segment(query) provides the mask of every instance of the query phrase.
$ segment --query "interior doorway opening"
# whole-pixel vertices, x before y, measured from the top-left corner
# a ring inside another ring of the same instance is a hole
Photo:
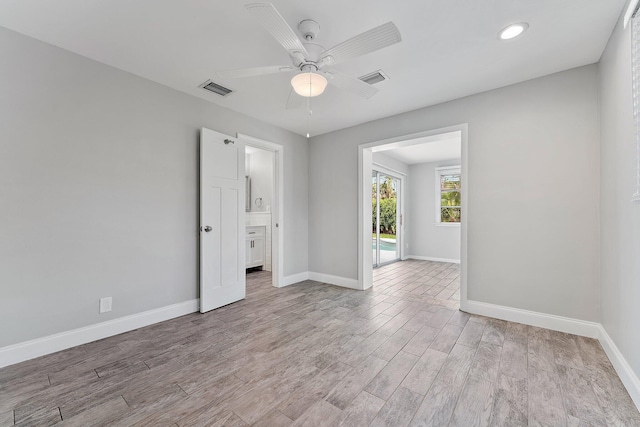
[[[458,290],[454,284],[444,286],[444,282],[436,284],[448,290],[432,288],[442,296],[451,291],[447,298],[456,298],[459,291],[459,305],[464,310],[466,303],[466,285],[467,219],[465,215],[468,195],[465,183],[467,168],[467,125],[463,124],[359,145],[359,284],[363,290],[374,284],[374,270],[388,262],[410,259],[433,264],[415,267],[428,271],[432,282],[453,278],[460,284]],[[397,220],[395,233],[385,233],[385,225],[381,215],[383,208],[380,193],[383,182],[393,188],[394,176],[400,178],[395,203]],[[446,244],[438,244],[439,253],[433,252],[434,241],[445,235],[449,236]],[[384,237],[396,237],[395,247],[385,244]],[[433,158],[421,158],[429,152],[435,153]],[[383,267],[395,269],[405,262]],[[383,254],[393,257],[385,260]],[[455,146],[458,153],[450,152]]]
[[[272,213],[271,207],[274,199],[274,152],[246,144],[245,153],[245,215],[246,223],[245,246],[245,268],[247,276],[261,272],[272,273],[272,240],[273,233],[271,217]],[[260,276],[266,278],[267,273]]]
[[[238,134],[238,138],[244,142],[245,148],[245,269],[248,284],[278,287],[282,286],[283,259],[282,255],[283,247],[282,225],[283,201],[283,146],[267,141],[244,135]]]

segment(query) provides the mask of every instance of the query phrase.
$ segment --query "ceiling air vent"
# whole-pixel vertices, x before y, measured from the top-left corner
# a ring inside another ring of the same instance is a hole
[[[381,71],[383,70],[380,70],[373,72],[363,76],[359,77],[360,80],[365,81],[364,82],[372,85],[388,79],[388,77]]]
[[[210,80],[207,80],[207,81],[200,85],[199,87],[224,97],[232,93],[234,91],[230,89],[215,83]]]

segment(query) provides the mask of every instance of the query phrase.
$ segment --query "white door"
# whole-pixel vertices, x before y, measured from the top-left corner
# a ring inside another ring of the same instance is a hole
[[[232,137],[207,129],[202,128],[200,140],[200,304],[200,311],[205,312],[245,298],[246,293],[245,270],[245,212],[245,177],[244,173],[245,157],[244,143]]]

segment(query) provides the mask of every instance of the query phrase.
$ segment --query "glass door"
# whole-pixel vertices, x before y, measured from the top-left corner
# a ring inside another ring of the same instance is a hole
[[[378,225],[380,212],[379,211],[378,176],[378,172],[374,171],[372,173],[372,223],[373,227],[372,231],[373,251],[373,265],[374,267],[378,266],[379,254],[379,229]]]
[[[373,267],[400,260],[400,233],[401,229],[400,206],[400,181],[399,179],[374,170],[372,174],[372,215]]]

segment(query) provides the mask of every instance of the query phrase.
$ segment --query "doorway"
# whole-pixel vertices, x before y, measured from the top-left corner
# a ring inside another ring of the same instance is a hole
[[[372,174],[372,236],[373,264],[374,268],[394,262],[401,259],[402,212],[401,207],[401,178],[393,176],[380,170],[373,169]]]
[[[422,257],[410,252],[418,247],[420,252],[427,251],[424,239],[419,241],[412,234],[411,230],[406,230],[404,239],[401,244],[402,249],[409,248],[406,256],[401,250],[400,259],[407,257],[427,262],[459,263],[459,302],[461,310],[466,308],[467,294],[467,228],[468,218],[466,214],[468,195],[465,184],[467,174],[468,128],[467,124],[463,124],[362,144],[358,148],[358,187],[359,191],[358,204],[358,234],[359,238],[358,251],[358,266],[359,288],[365,290],[373,285],[373,266],[382,263],[382,259],[376,256],[382,249],[382,243],[378,241],[372,232],[375,222],[378,218],[372,195],[374,174],[378,185],[379,176],[373,172],[383,172],[376,165],[381,162],[375,159],[385,152],[389,156],[391,150],[407,148],[437,141],[444,143],[446,139],[455,138],[458,142],[459,151],[458,162],[463,190],[460,195],[459,209],[462,213],[458,224],[438,224],[439,232],[451,227],[458,227],[458,260],[448,259],[436,259],[433,255]],[[434,220],[425,220],[426,204],[422,201],[440,200],[437,193],[428,195],[423,184],[408,182],[407,185],[413,190],[412,194],[418,192],[408,203],[414,207],[408,211],[407,218],[411,210],[414,219],[409,218],[408,224],[414,221],[428,222],[433,226]],[[385,267],[385,269],[393,268],[405,262]],[[404,170],[399,166],[391,166],[395,170]],[[431,170],[430,178],[434,180],[434,171]],[[402,223],[401,230],[408,225]],[[410,165],[415,159],[406,162]],[[393,160],[385,163],[394,164]],[[428,211],[434,212],[433,206]],[[375,248],[375,252],[368,249]],[[435,187],[432,183],[431,190]]]
[[[263,286],[281,287],[283,282],[283,254],[282,216],[283,208],[283,146],[278,144],[238,133],[237,137],[245,143],[245,188],[246,192],[245,203],[245,270],[248,278],[259,278],[250,282],[259,284]]]
[[[271,208],[274,194],[274,152],[255,147],[247,144],[245,150],[245,216],[246,220],[245,249],[245,269],[248,279],[260,273],[261,277],[271,276],[272,268],[272,223],[271,218],[272,212]]]

